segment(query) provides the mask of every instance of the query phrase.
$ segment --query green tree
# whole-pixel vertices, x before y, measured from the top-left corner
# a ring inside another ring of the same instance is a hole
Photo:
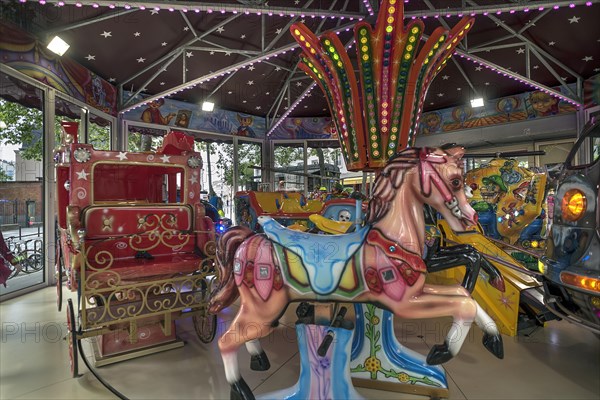
[[[43,132],[43,113],[39,109],[24,107],[17,103],[6,101],[0,98],[0,120],[4,123],[0,131],[0,143],[7,145],[22,145],[21,154],[24,159],[42,161],[42,156],[43,142],[42,138]]]
[[[0,169],[0,182],[4,182],[12,180],[10,179],[11,177],[2,169]]]

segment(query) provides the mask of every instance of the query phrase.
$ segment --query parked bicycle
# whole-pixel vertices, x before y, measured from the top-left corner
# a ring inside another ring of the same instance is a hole
[[[6,280],[16,277],[20,273],[30,274],[42,270],[44,265],[43,248],[43,240],[40,238],[25,239],[25,240],[14,237],[9,237],[4,242],[8,251],[9,256],[4,255],[3,264],[11,271]]]

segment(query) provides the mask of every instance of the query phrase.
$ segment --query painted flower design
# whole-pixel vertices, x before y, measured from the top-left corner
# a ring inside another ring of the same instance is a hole
[[[411,377],[407,374],[403,372],[399,374],[398,375],[398,380],[403,383],[405,383],[409,382],[410,378]]]
[[[365,360],[365,366],[366,370],[373,373],[379,371],[381,368],[381,361],[376,357],[370,357]]]
[[[322,357],[321,359],[320,357],[319,364],[320,368],[324,369],[328,369],[329,368],[331,364],[331,359],[330,361],[329,357]]]
[[[81,163],[83,163],[88,162],[91,158],[91,154],[89,150],[85,148],[77,148],[74,152],[74,156],[75,160]]]
[[[370,267],[366,269],[365,274],[365,279],[368,286],[370,290],[376,293],[381,293],[382,291],[382,285],[376,270],[374,268]]]
[[[188,159],[188,166],[191,168],[198,168],[202,166],[202,161],[200,157],[192,156]]]

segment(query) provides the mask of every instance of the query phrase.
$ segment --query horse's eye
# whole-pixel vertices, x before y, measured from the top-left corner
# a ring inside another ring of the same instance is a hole
[[[460,189],[462,185],[462,180],[457,178],[453,178],[455,179],[452,179],[450,183],[451,183],[452,187],[456,189]]]

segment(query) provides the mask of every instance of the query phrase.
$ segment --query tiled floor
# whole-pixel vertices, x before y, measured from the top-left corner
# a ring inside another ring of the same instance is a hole
[[[566,322],[553,321],[544,328],[516,338],[504,337],[505,360],[497,360],[481,346],[481,333],[477,328],[473,329],[459,356],[445,365],[450,386],[450,399],[600,399],[600,338]],[[70,378],[67,344],[63,339],[67,332],[64,313],[56,312],[55,289],[48,288],[0,304],[0,319],[2,326],[0,346],[0,399],[111,399],[116,397],[103,387],[80,361],[81,378]],[[228,399],[229,393],[216,341],[206,346],[196,338],[191,320],[178,320],[178,336],[187,342],[184,347],[99,368],[98,372],[114,387],[130,399]],[[271,361],[271,369],[266,372],[250,371],[248,353],[242,348],[239,357],[242,374],[257,396],[293,385],[298,378],[299,358],[293,326],[293,310],[289,310],[272,336],[261,341]],[[450,322],[446,320],[430,320],[417,324],[411,321],[410,330],[402,330],[402,324],[397,322],[397,333],[408,346],[422,353],[427,353],[431,345],[443,341],[443,333]],[[358,388],[360,394],[373,399],[426,399],[418,396]],[[237,308],[233,306],[220,316],[220,331],[232,318]],[[89,343],[84,343],[87,353],[91,353]]]

